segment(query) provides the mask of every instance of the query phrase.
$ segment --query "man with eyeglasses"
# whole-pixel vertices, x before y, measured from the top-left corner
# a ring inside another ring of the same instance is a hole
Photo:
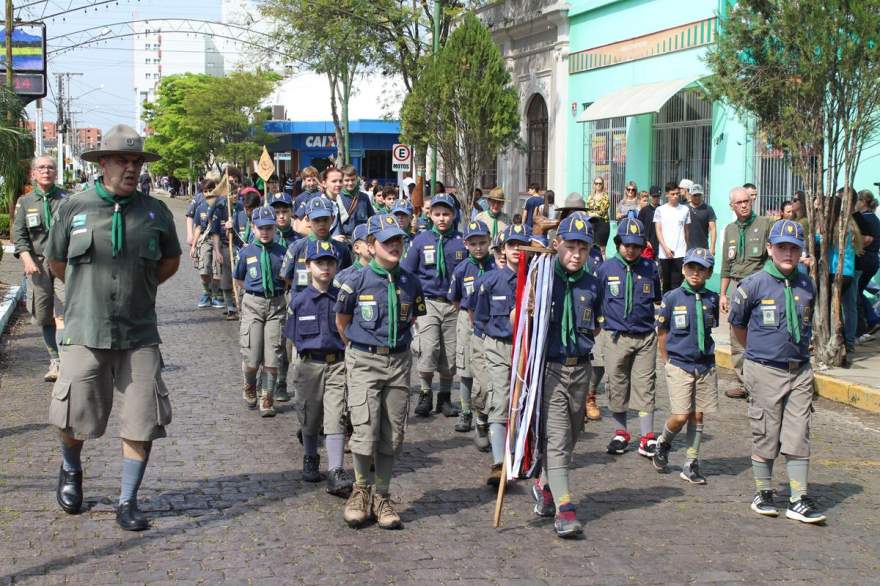
[[[728,294],[730,287],[734,292],[741,281],[747,277],[762,270],[768,256],[766,245],[773,222],[770,218],[757,215],[753,210],[754,201],[746,187],[736,187],[731,190],[729,196],[730,205],[735,214],[736,220],[725,227],[721,243],[722,249],[720,304],[721,311],[727,313],[730,308]],[[749,398],[743,383],[743,348],[731,328],[730,336],[731,356],[736,376],[739,383],[738,387],[725,392],[727,397],[741,399]]]
[[[15,207],[12,235],[15,257],[20,259],[28,282],[28,308],[34,322],[41,327],[44,343],[49,355],[49,369],[44,376],[44,381],[53,382],[57,379],[59,368],[59,355],[56,337],[59,326],[63,327],[64,286],[62,280],[52,273],[44,259],[44,252],[55,212],[68,194],[56,185],[57,168],[53,158],[44,155],[33,159],[31,166],[31,177],[33,190],[19,198]]]

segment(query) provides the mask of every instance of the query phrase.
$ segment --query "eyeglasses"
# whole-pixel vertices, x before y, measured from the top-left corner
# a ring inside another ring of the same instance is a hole
[[[44,171],[55,171],[57,166],[53,165],[40,165],[35,167],[35,170]]]

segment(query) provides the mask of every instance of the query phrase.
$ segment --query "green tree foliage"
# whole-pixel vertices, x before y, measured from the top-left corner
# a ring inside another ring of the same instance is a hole
[[[155,101],[144,105],[144,120],[151,131],[146,147],[162,155],[163,160],[152,164],[155,173],[194,178],[198,172],[222,161],[241,164],[259,157],[263,144],[269,144],[272,140],[262,129],[262,123],[269,117],[262,104],[280,78],[275,73],[257,72],[235,72],[223,78],[200,74],[182,74],[165,77],[160,83]]]
[[[401,119],[403,138],[422,149],[427,145],[435,146],[460,193],[466,194],[466,206],[469,210],[473,204],[470,199],[485,162],[494,158],[503,150],[518,145],[520,128],[519,99],[504,61],[487,28],[471,13],[466,13],[460,26],[454,30],[434,60],[425,67],[403,105]]]
[[[15,201],[23,186],[27,183],[29,175],[29,162],[33,154],[34,145],[33,136],[25,129],[26,115],[20,98],[4,86],[0,86],[0,182],[0,210],[6,210],[12,216]]]
[[[880,0],[823,0],[817,3],[794,0],[740,0],[722,22],[715,46],[708,52],[707,61],[714,75],[708,84],[715,97],[728,103],[744,115],[754,117],[774,147],[786,150],[805,185],[809,203],[815,196],[818,206],[806,205],[810,229],[820,240],[809,239],[810,253],[821,261],[810,270],[819,290],[814,320],[814,342],[820,363],[841,365],[844,355],[840,301],[841,279],[830,279],[830,274],[842,274],[843,254],[835,267],[829,266],[829,244],[843,251],[849,219],[854,207],[852,188],[863,147],[880,129],[880,42],[878,29]],[[832,196],[842,189],[841,212],[836,211]]]

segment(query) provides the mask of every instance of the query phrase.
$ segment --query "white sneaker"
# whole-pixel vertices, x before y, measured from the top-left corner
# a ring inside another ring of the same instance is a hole
[[[857,343],[860,344],[864,344],[871,341],[875,339],[875,338],[876,337],[869,333],[866,333],[861,336],[857,339]]]

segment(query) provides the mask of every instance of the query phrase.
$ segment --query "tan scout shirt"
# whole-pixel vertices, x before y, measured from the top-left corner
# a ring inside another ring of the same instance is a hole
[[[43,256],[49,234],[48,223],[45,214],[44,200],[33,191],[20,197],[16,203],[13,222],[12,237],[14,248],[14,254],[17,258],[23,251],[38,256]],[[65,191],[59,189],[49,196],[49,213],[53,216],[67,195]]]
[[[745,238],[745,255],[741,259],[738,250],[740,228],[736,222],[727,225],[723,233],[721,255],[722,253],[721,278],[728,277],[739,281],[761,269],[767,259],[766,245],[774,220],[763,216],[757,216],[747,230]]]

